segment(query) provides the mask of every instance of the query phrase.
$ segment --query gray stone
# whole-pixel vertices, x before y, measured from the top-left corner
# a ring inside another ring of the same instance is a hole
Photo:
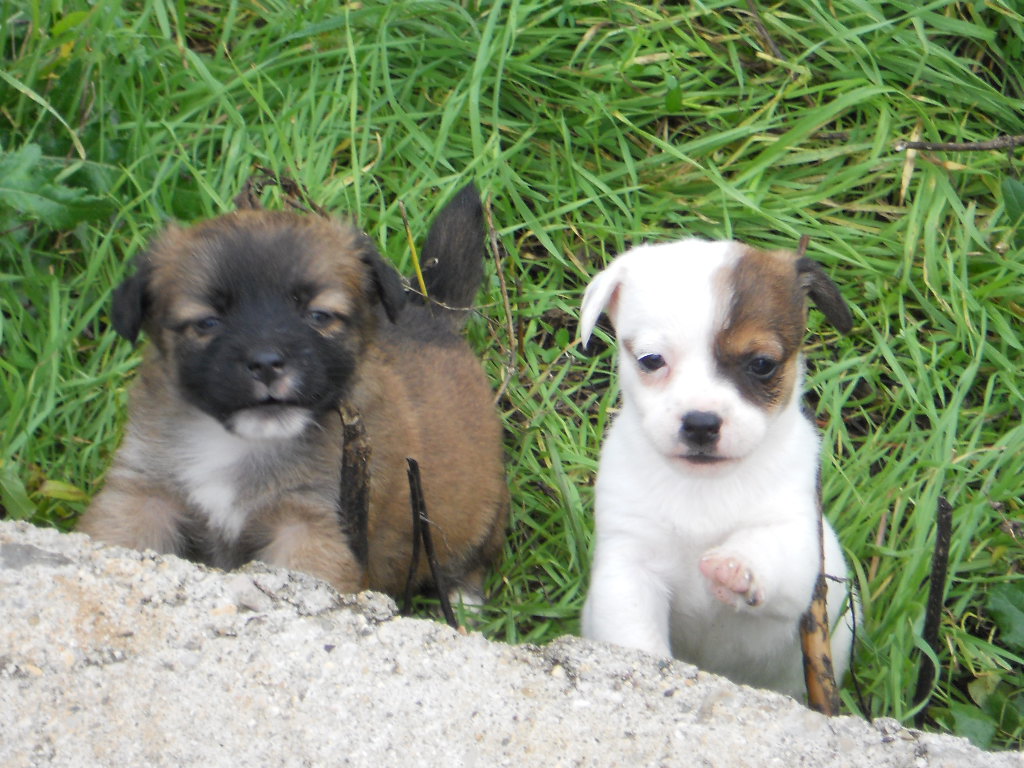
[[[256,564],[228,575],[169,557],[99,546],[80,534],[64,535],[18,523],[0,523],[0,764],[6,768],[29,766],[517,766],[958,766],[1024,768],[1020,753],[983,753],[962,739],[907,730],[892,720],[827,719],[778,694],[741,687],[683,664],[567,637],[543,647],[504,645],[433,622],[400,618],[391,599],[371,593],[343,597],[313,578]]]

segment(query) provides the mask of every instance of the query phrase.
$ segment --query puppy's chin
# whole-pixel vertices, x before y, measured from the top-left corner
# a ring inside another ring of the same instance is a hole
[[[224,425],[229,432],[241,438],[256,441],[268,441],[292,439],[303,433],[312,421],[312,414],[308,409],[287,405],[262,405],[238,411],[232,414],[224,421]]]

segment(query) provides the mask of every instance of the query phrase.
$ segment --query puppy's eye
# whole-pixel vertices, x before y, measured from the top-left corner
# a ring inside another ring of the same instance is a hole
[[[667,364],[661,355],[652,353],[644,355],[638,359],[637,363],[643,372],[651,373],[660,369]]]
[[[318,329],[322,329],[327,327],[334,321],[336,317],[334,313],[324,310],[312,309],[306,312],[306,318],[310,325]]]
[[[218,329],[223,322],[218,316],[208,316],[195,321],[191,324],[194,330],[201,335],[207,335]]]
[[[747,371],[755,378],[763,380],[767,379],[774,375],[778,368],[778,363],[774,360],[770,358],[762,356],[756,356],[747,363]]]

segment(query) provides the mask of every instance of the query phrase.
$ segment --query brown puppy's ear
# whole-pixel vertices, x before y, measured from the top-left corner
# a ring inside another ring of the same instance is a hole
[[[138,259],[138,267],[135,273],[123,281],[114,291],[111,316],[113,327],[118,334],[134,344],[150,309],[151,303],[148,286],[151,268],[148,258],[144,256]]]
[[[405,305],[405,292],[403,283],[398,273],[389,263],[385,262],[372,245],[366,241],[362,250],[361,258],[368,268],[372,288],[375,295],[380,301],[389,320],[394,324]]]
[[[799,258],[796,263],[797,274],[801,286],[814,304],[837,329],[844,335],[850,332],[853,326],[853,319],[848,306],[835,284],[818,263],[808,258]]]

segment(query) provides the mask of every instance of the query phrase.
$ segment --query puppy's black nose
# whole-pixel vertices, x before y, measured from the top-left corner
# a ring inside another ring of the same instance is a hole
[[[682,440],[692,447],[708,447],[716,443],[719,437],[722,420],[720,416],[714,412],[692,411],[684,415],[680,432]]]
[[[278,378],[285,370],[285,359],[283,354],[275,349],[265,349],[252,352],[246,365],[253,378],[268,385]]]

